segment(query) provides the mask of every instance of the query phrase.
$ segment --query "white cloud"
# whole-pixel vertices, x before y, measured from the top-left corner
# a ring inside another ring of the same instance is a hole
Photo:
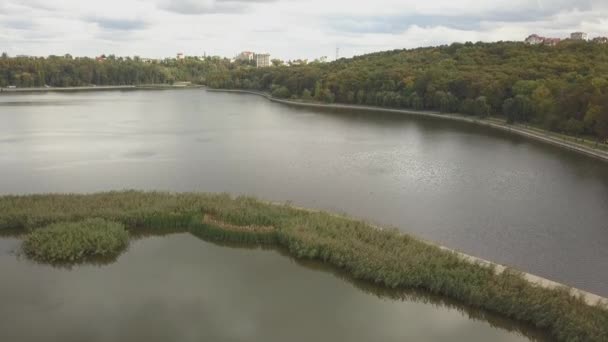
[[[365,1],[343,0],[108,0],[101,2],[86,2],[79,0],[0,0],[0,48],[11,54],[47,55],[51,54],[96,55],[104,53],[158,57],[172,56],[178,51],[199,55],[205,53],[232,56],[241,50],[264,51],[281,58],[314,58],[324,55],[333,56],[336,46],[340,46],[342,57],[380,50],[443,44],[459,41],[522,40],[528,33],[537,32],[544,35],[566,36],[571,31],[582,30],[594,35],[608,35],[608,2],[604,0],[440,0],[430,1],[408,0],[387,0]]]

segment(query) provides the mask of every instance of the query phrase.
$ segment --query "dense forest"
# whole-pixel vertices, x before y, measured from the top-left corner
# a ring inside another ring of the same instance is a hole
[[[216,57],[198,58],[187,58],[182,60],[170,59],[151,61],[138,58],[108,56],[100,60],[89,58],[74,58],[69,55],[62,56],[36,57],[10,57],[4,54],[0,58],[0,87],[14,86],[19,87],[37,87],[50,86],[59,87],[101,85],[127,85],[172,83],[176,81],[188,81],[205,84],[205,75],[219,73],[226,74],[230,68],[240,67],[230,63],[230,60]]]
[[[10,58],[4,54],[0,59],[0,87],[11,85],[19,87],[46,86],[121,85],[170,83],[177,81],[189,81],[217,88],[248,89],[268,92],[277,97],[332,103],[343,103],[437,111],[479,116],[502,116],[509,122],[529,123],[550,130],[577,136],[593,136],[604,142],[608,137],[608,45],[579,41],[566,41],[554,46],[539,45],[534,46],[513,42],[452,44],[447,46],[380,52],[327,63],[316,62],[303,65],[282,65],[273,62],[274,67],[256,68],[250,64],[217,57],[172,59],[151,62],[135,58],[108,56],[104,61],[66,56],[41,58],[22,57]]]
[[[603,141],[608,137],[608,45],[587,42],[567,41],[555,46],[534,46],[513,42],[452,44],[448,46],[381,52],[328,63],[317,63],[299,66],[284,66],[260,69],[250,68],[238,68],[208,80],[208,84],[214,87],[252,89],[271,92],[274,97],[390,107],[455,112],[483,117],[489,115],[504,116],[508,122],[530,123],[547,129],[577,136],[581,135],[594,136]]]

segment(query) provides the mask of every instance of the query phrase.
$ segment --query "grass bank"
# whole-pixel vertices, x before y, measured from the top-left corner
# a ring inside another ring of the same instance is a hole
[[[155,229],[160,233],[169,230],[188,231],[205,239],[226,242],[237,242],[282,247],[291,255],[300,259],[320,260],[339,268],[356,278],[393,288],[419,289],[450,298],[473,307],[480,308],[539,327],[552,335],[557,341],[608,341],[608,308],[600,305],[589,305],[581,298],[574,296],[565,288],[549,289],[529,282],[518,272],[508,270],[499,273],[493,268],[466,260],[456,254],[428,244],[394,230],[377,229],[363,222],[321,212],[314,212],[286,206],[268,204],[249,197],[232,198],[228,195],[185,193],[181,194],[127,191],[80,195],[37,195],[0,197],[0,229],[34,230],[59,222],[75,222],[90,218],[100,218],[121,223],[132,230]]]
[[[264,97],[273,102],[296,106],[319,108],[345,109],[354,110],[375,111],[397,113],[458,121],[480,125],[508,132],[580,153],[604,161],[608,162],[608,144],[594,143],[584,139],[579,139],[529,126],[524,126],[520,124],[510,125],[503,120],[496,118],[489,118],[485,119],[453,113],[443,113],[431,111],[407,109],[401,109],[362,105],[340,104],[329,104],[299,100],[285,99],[279,99],[271,96],[270,94],[256,91],[233,89],[207,89],[207,91],[216,92],[224,92],[243,93],[257,95]]]

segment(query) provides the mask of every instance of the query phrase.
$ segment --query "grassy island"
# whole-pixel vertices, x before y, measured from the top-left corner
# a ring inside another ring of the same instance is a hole
[[[25,250],[35,248],[39,245],[28,243],[37,232],[51,229],[62,231],[75,221],[80,228],[82,221],[91,218],[104,219],[104,227],[110,221],[119,223],[130,229],[153,229],[161,233],[169,231],[185,231],[208,240],[270,245],[284,248],[296,258],[320,260],[344,270],[356,278],[394,288],[414,288],[452,298],[470,306],[483,309],[542,328],[558,341],[608,341],[608,308],[600,305],[592,306],[570,293],[568,289],[549,289],[530,283],[515,271],[496,272],[494,268],[464,260],[456,254],[426,243],[392,229],[378,229],[366,223],[335,215],[262,202],[248,197],[233,198],[226,194],[171,193],[126,191],[79,195],[74,194],[58,195],[54,194],[0,197],[0,229],[16,229],[32,233],[26,236]],[[63,234],[48,235],[50,241]]]
[[[129,235],[123,224],[96,218],[75,222],[65,222],[55,223],[41,229],[36,229],[26,235],[23,244],[23,249],[26,254],[33,259],[45,262],[80,262],[92,257],[111,257],[117,255],[126,248],[129,242]]]

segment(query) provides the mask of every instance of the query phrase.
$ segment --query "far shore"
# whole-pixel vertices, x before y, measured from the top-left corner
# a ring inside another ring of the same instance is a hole
[[[361,105],[341,104],[327,104],[315,102],[307,102],[300,100],[288,100],[276,98],[267,93],[249,90],[233,89],[215,89],[207,88],[206,91],[215,92],[226,92],[252,94],[264,97],[273,102],[296,106],[319,108],[348,109],[357,110],[376,111],[414,115],[465,122],[481,125],[515,134],[563,148],[590,156],[603,161],[608,162],[608,151],[604,151],[596,148],[592,148],[576,142],[566,140],[551,132],[533,128],[524,127],[518,124],[514,125],[510,125],[495,118],[484,119],[466,116],[454,113],[443,113],[431,111],[421,111],[410,109],[400,109]]]
[[[175,89],[180,89],[201,88],[204,86],[191,84],[183,84],[153,84],[131,85],[121,85],[99,86],[89,86],[67,87],[34,87],[12,88],[0,88],[0,94],[7,93],[24,93],[47,92],[66,92],[89,91],[127,90],[152,90]]]

